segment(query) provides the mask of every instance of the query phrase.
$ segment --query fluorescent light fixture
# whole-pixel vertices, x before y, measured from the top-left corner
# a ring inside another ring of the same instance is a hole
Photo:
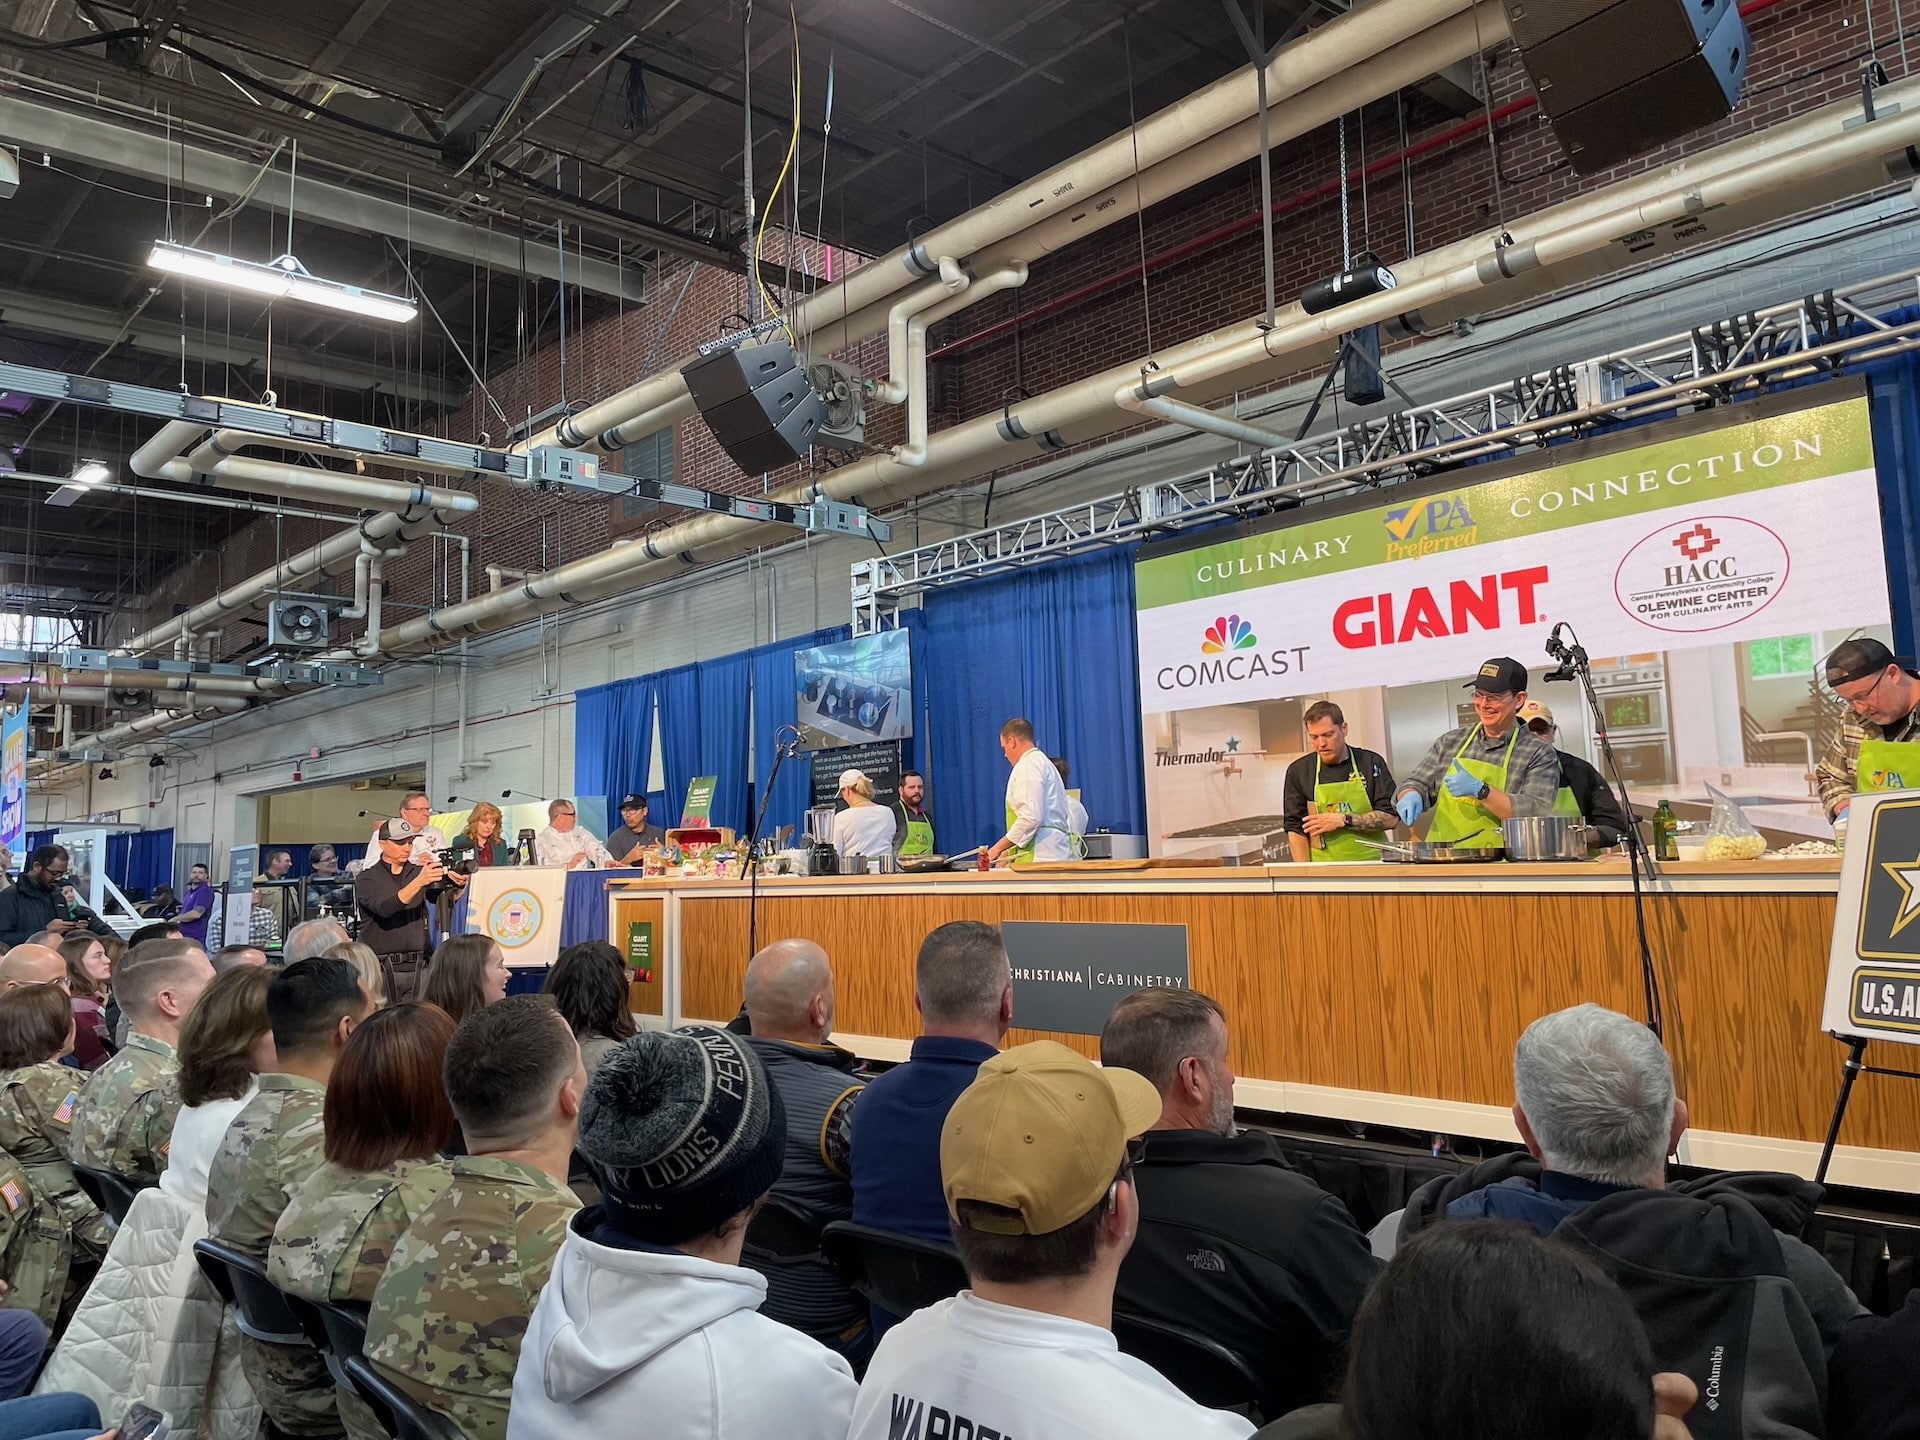
[[[151,267],[187,278],[234,288],[276,299],[285,298],[378,320],[409,322],[417,318],[418,306],[409,299],[314,276],[292,254],[286,254],[267,264],[156,240],[147,261]]]
[[[77,462],[70,474],[67,481],[48,496],[45,503],[63,508],[71,506],[84,496],[109,480],[112,475],[111,469],[106,463],[93,459],[84,459]]]

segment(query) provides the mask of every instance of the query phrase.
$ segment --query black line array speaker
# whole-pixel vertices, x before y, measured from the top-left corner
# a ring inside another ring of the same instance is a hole
[[[1748,37],[1735,0],[1504,0],[1510,30],[1551,128],[1577,173],[1591,174],[1725,117],[1737,103],[1747,68]]]
[[[756,344],[722,351],[695,361],[681,372],[700,415],[726,453],[746,474],[759,474],[788,466],[804,456],[827,417],[826,405],[812,387],[786,338],[775,336]]]

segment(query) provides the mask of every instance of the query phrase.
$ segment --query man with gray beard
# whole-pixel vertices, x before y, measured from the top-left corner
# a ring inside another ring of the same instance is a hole
[[[1162,1118],[1141,1140],[1145,1151],[1133,1167],[1140,1212],[1138,1234],[1119,1271],[1115,1312],[1152,1317],[1213,1339],[1247,1358],[1265,1383],[1261,1409],[1269,1418],[1330,1397],[1338,1384],[1347,1332],[1380,1266],[1343,1203],[1288,1166],[1272,1133],[1236,1129],[1228,1029],[1221,1005],[1195,990],[1153,989],[1131,993],[1114,1008],[1101,1037],[1101,1062],[1143,1074],[1162,1095]]]

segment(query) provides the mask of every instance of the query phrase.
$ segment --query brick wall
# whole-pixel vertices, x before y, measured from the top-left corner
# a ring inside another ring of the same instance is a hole
[[[1516,218],[1857,92],[1867,11],[1853,0],[1785,0],[1750,18],[1753,55],[1744,103],[1732,117],[1679,143],[1591,178],[1573,175],[1536,110],[1497,123],[1491,146],[1484,128],[1444,146],[1350,189],[1352,247],[1369,243],[1386,263],[1463,238],[1502,216]],[[1036,394],[1247,317],[1263,305],[1260,231],[1256,225],[1151,271],[1144,293],[1137,272],[1100,294],[959,349],[936,363],[935,429],[992,410],[1021,393]],[[1258,211],[1257,167],[1248,164],[1034,266],[1029,283],[951,318],[929,338],[935,351],[1098,282]],[[742,324],[747,308],[746,277],[680,265],[657,274],[650,306],[595,321],[568,341],[568,401],[592,404]],[[1339,174],[1337,129],[1328,126],[1275,151],[1275,289],[1282,304],[1342,263],[1339,196],[1296,199]],[[474,538],[476,585],[484,563],[540,568],[601,550],[609,541],[608,504],[579,498],[512,494],[493,486],[481,514],[466,526]],[[1411,145],[1460,127],[1461,119],[1412,94],[1374,104],[1348,123],[1349,166],[1382,160]],[[222,573],[230,580],[272,562],[258,523],[163,587],[147,619],[164,618],[174,600],[204,599]],[[493,395],[510,416],[536,412],[561,399],[559,346],[550,344],[518,366],[495,373]],[[698,419],[677,427],[678,479],[736,493],[759,492],[760,479],[739,474]],[[433,583],[434,546],[422,542],[388,572],[390,599],[401,606],[426,603]],[[1504,45],[1489,58],[1491,104],[1498,108],[1532,94],[1517,54]],[[498,418],[477,395],[439,427],[451,439],[500,438]],[[860,257],[800,241],[792,258],[811,274],[838,274]],[[1871,0],[1881,57],[1898,74],[1894,0]],[[883,448],[901,439],[903,418],[894,407],[872,406],[868,441]],[[886,368],[884,335],[842,356],[877,378]],[[787,258],[787,237],[768,231],[764,270],[771,282]],[[284,531],[289,549],[313,539],[289,524]],[[771,479],[776,487],[799,474],[796,467]]]

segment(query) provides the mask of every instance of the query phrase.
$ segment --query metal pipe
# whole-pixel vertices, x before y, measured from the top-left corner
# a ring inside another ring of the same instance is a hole
[[[1122,385],[1115,393],[1115,403],[1123,410],[1173,422],[1189,428],[1230,438],[1260,450],[1283,447],[1291,443],[1290,438],[1276,431],[1248,424],[1226,415],[1184,402],[1157,397],[1149,392],[1153,381],[1143,380]]]
[[[378,655],[381,634],[384,588],[384,554],[375,554],[368,567],[366,622],[364,634],[354,648],[363,656]]]
[[[1023,261],[998,268],[971,285],[958,290],[921,311],[910,315],[903,327],[905,336],[908,415],[906,443],[893,449],[893,458],[900,464],[916,467],[925,463],[929,433],[930,388],[927,367],[926,335],[928,327],[975,303],[1007,289],[1025,285],[1030,270]]]
[[[891,308],[888,321],[889,353],[889,371],[887,380],[875,387],[875,397],[885,403],[897,405],[907,400],[911,393],[908,341],[909,323],[913,317],[940,303],[944,298],[964,293],[971,283],[971,277],[952,256],[943,256],[938,259],[939,283],[912,291]]]
[[[68,707],[79,705],[104,706],[115,703],[116,692],[134,687],[124,686],[77,685],[37,679],[30,681],[9,679],[0,682],[0,696],[9,704],[39,702]],[[245,709],[251,701],[246,696],[207,695],[195,696],[195,707],[232,713]]]

